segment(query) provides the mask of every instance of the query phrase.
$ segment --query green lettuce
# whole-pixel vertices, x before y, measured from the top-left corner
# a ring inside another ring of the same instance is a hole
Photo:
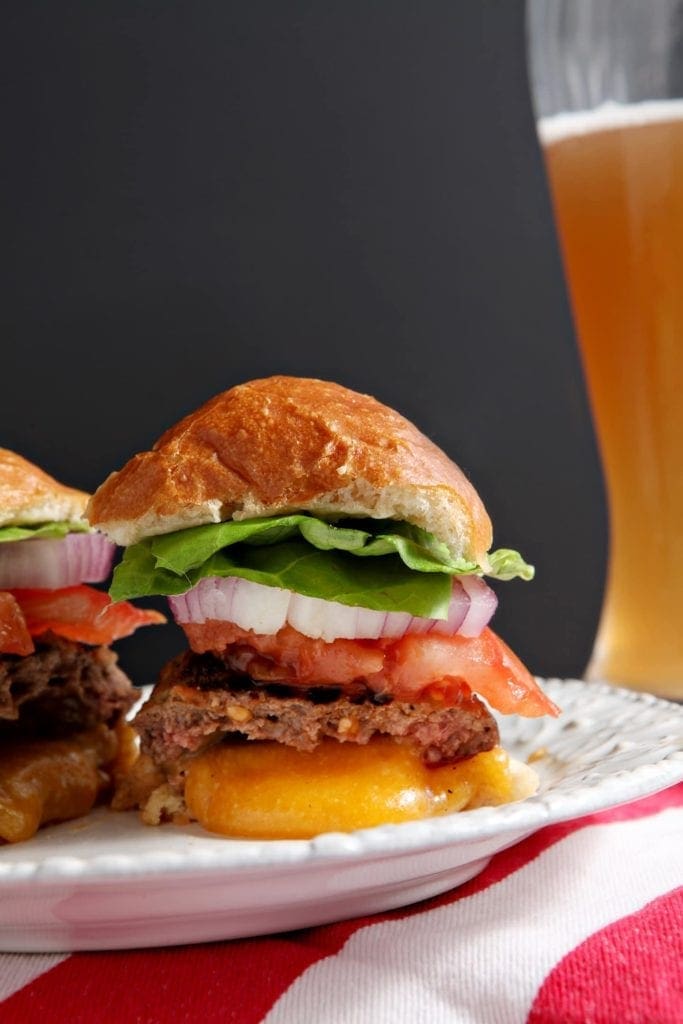
[[[274,546],[289,540],[302,539],[317,550],[347,552],[357,557],[399,555],[403,563],[414,572],[429,573],[470,574],[477,571],[477,563],[452,559],[446,546],[427,532],[413,525],[384,520],[361,522],[373,527],[372,532],[359,526],[337,526],[305,514],[293,514],[284,516],[209,524],[151,538],[151,549],[159,566],[181,575],[201,566],[217,552],[241,543],[251,546]]]
[[[61,538],[72,532],[88,532],[90,528],[87,523],[80,521],[70,522],[49,522],[37,525],[15,526],[0,526],[0,543],[38,538],[48,539]]]
[[[235,576],[319,598],[386,611],[407,611],[414,615],[437,618],[446,618],[453,575],[474,574],[509,579],[516,575],[529,580],[534,572],[515,551],[493,552],[485,569],[465,559],[453,559],[446,546],[431,534],[411,524],[382,520],[335,525],[303,513],[205,525],[146,539],[128,548],[115,570],[110,591],[113,600],[182,593],[206,576]]]
[[[507,581],[517,577],[525,581],[531,581],[534,577],[535,571],[534,566],[527,564],[518,552],[510,549],[499,549],[489,553],[488,558],[490,567],[485,574],[499,580]]]
[[[216,553],[200,566],[180,576],[158,565],[148,539],[128,549],[115,571],[110,593],[114,601],[134,596],[169,595],[182,593],[206,576],[235,576],[266,585],[292,590],[305,595],[380,610],[408,611],[412,614],[443,618],[447,613],[451,588],[450,576],[415,572],[393,557],[359,561],[343,551],[321,551],[302,541],[285,542],[270,546],[239,545]]]

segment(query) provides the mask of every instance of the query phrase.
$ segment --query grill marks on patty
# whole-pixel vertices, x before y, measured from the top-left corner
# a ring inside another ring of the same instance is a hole
[[[20,735],[30,737],[53,738],[92,728],[101,723],[112,725],[130,708],[136,698],[136,693],[129,679],[118,666],[116,654],[107,647],[91,647],[47,633],[36,640],[36,651],[28,656],[0,655],[0,737]]]
[[[493,748],[498,742],[498,729],[490,712],[477,697],[464,690],[458,704],[446,707],[435,701],[404,702],[373,692],[360,681],[350,688],[312,687],[307,690],[276,684],[261,685],[229,669],[219,656],[186,652],[165,665],[153,694],[135,718],[135,727],[141,738],[141,748],[156,764],[171,767],[183,756],[197,752],[226,737],[276,741],[304,751],[312,751],[325,737],[345,742],[366,743],[376,734],[388,735],[419,748],[425,762],[433,765],[455,762]]]

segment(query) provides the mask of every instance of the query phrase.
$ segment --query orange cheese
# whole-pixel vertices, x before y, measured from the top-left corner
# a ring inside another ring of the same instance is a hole
[[[484,805],[498,805],[529,794],[536,786],[527,776],[525,791],[519,792],[519,765],[513,770],[507,754],[499,747],[454,765],[435,768],[426,767],[415,749],[378,736],[364,747],[326,739],[313,753],[302,752],[277,743],[261,742],[235,745],[223,744],[212,747],[189,762],[185,786],[185,799],[190,815],[209,831],[227,835],[260,838],[307,838],[324,831],[346,831],[393,822],[403,822]]]

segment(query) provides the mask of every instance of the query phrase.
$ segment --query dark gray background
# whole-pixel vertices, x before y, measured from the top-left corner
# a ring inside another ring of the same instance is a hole
[[[461,464],[481,492],[494,522],[496,545],[518,547],[538,568],[535,582],[501,584],[495,626],[537,673],[567,675],[582,673],[593,640],[605,572],[605,523],[603,494],[530,103],[525,68],[523,8],[519,0],[309,0],[41,3],[27,0],[4,8],[3,25],[7,106],[3,117],[4,243],[10,264],[1,281],[2,402],[0,443],[21,452],[66,482],[89,489],[203,400],[239,381],[276,372],[329,378],[374,394],[411,418]],[[143,683],[183,644],[174,628],[146,630],[119,644],[122,662]]]

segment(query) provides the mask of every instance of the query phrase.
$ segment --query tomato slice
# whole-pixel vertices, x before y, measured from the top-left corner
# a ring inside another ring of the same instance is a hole
[[[34,651],[34,645],[20,607],[13,595],[8,592],[0,592],[0,654],[4,653],[20,655],[28,655]]]
[[[62,637],[86,644],[108,644],[132,633],[140,626],[166,622],[165,617],[158,611],[138,608],[128,602],[113,603],[106,593],[84,584],[56,590],[34,589],[16,589],[11,592],[23,613],[29,633],[34,636],[50,631]]]
[[[464,684],[501,713],[533,717],[558,714],[558,709],[542,691],[533,676],[500,638],[487,627],[477,638],[431,634],[410,634],[398,639],[361,640],[339,639],[329,643],[309,638],[287,625],[275,635],[267,636],[244,630],[230,622],[211,620],[201,624],[184,623],[182,627],[194,652],[201,653],[209,650],[230,653],[241,671],[262,682],[278,681],[297,686],[326,685],[349,686],[362,680],[373,690],[409,701],[427,697],[451,705],[458,702]]]
[[[449,687],[443,683],[450,681],[463,681],[494,708],[504,714],[517,714],[527,717],[559,714],[559,709],[543,692],[533,676],[504,642],[490,628],[485,628],[478,637],[468,638],[457,636],[421,635],[405,636],[390,650],[382,672],[376,677],[368,679],[373,688],[380,687],[402,699],[413,699],[426,687],[438,687],[447,700]]]

